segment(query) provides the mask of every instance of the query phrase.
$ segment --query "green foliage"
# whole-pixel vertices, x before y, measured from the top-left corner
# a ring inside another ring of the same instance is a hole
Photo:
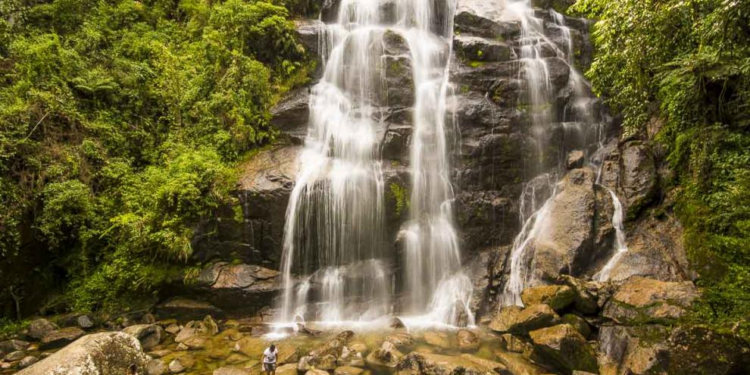
[[[51,275],[65,291],[64,305],[84,310],[111,305],[126,294],[155,293],[164,282],[181,279],[191,250],[192,229],[230,199],[235,163],[250,150],[273,141],[276,134],[269,124],[269,109],[285,89],[305,79],[304,49],[297,43],[286,5],[299,5],[297,1],[259,0],[144,0],[46,0],[40,1],[8,0],[0,3],[0,203],[5,209],[0,212],[0,283],[4,287],[35,277]],[[17,268],[26,258],[38,261],[33,270]]]
[[[668,152],[668,160],[676,175],[674,184],[678,192],[677,212],[685,228],[685,240],[692,263],[700,274],[699,286],[705,287],[703,297],[694,314],[697,321],[710,323],[750,338],[750,324],[746,315],[750,308],[750,2],[730,0],[625,0],[621,1],[579,0],[572,9],[598,20],[594,28],[596,58],[588,74],[597,93],[606,96],[611,107],[623,114],[626,135],[638,133],[656,113],[665,123],[658,136]]]
[[[20,331],[27,328],[30,322],[28,321],[16,321],[6,318],[0,317],[0,341],[8,338]]]
[[[389,187],[392,196],[395,201],[395,210],[396,216],[401,216],[402,213],[409,208],[410,202],[408,192],[406,188],[396,183],[391,183]]]

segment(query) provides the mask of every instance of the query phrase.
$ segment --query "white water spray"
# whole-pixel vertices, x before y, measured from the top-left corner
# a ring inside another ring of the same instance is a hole
[[[614,206],[614,210],[612,224],[616,231],[615,246],[615,253],[609,260],[601,270],[592,277],[594,280],[601,281],[605,281],[609,280],[611,271],[617,264],[622,257],[628,250],[624,233],[623,216],[623,209],[620,201],[614,192],[610,189],[606,187],[612,198]]]
[[[453,218],[453,192],[450,181],[446,98],[450,90],[448,74],[452,43],[454,1],[408,0],[397,2],[395,11],[388,0],[341,0],[337,22],[326,26],[320,44],[325,63],[324,78],[312,89],[310,123],[304,151],[300,157],[301,169],[288,205],[282,259],[283,287],[280,322],[311,318],[326,322],[356,321],[386,315],[392,311],[392,276],[388,271],[392,258],[384,237],[384,185],[376,135],[383,127],[386,109],[382,95],[385,84],[387,36],[394,32],[406,42],[413,75],[415,98],[411,144],[411,174],[410,221],[405,230],[405,290],[411,302],[407,308],[410,314],[425,314],[441,323],[452,324],[461,316],[470,318],[471,283],[460,272],[460,251]],[[307,275],[300,284],[295,275]]]

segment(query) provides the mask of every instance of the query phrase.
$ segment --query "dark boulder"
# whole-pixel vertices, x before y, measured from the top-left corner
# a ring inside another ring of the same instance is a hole
[[[43,350],[56,349],[67,345],[85,335],[84,331],[77,327],[68,327],[48,332],[42,339],[39,346]]]
[[[310,113],[309,104],[311,87],[301,87],[286,94],[284,98],[270,110],[272,117],[271,124],[278,129],[284,132],[284,134],[291,137],[295,143],[300,144],[304,141],[307,131]]]
[[[50,332],[60,328],[55,324],[46,319],[41,318],[33,320],[29,325],[28,330],[28,335],[36,340],[40,340],[46,335]]]
[[[654,197],[658,182],[655,162],[650,149],[647,145],[639,141],[631,141],[622,147],[621,156],[622,163],[621,182],[623,192],[625,198],[623,203],[627,209],[627,216],[632,218],[636,216],[644,206],[650,202]]]

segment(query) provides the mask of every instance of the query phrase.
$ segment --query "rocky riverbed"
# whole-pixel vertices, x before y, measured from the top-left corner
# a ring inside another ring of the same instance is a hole
[[[667,282],[638,277],[617,283],[587,282],[564,275],[555,284],[530,288],[523,293],[524,307],[505,307],[488,315],[474,327],[420,328],[407,318],[386,317],[376,322],[347,327],[319,326],[313,323],[284,328],[272,326],[270,311],[248,317],[215,318],[211,315],[195,317],[213,310],[206,302],[179,300],[156,306],[152,311],[126,314],[110,320],[83,315],[37,319],[11,339],[0,342],[0,374],[123,374],[133,365],[139,374],[204,374],[225,375],[260,374],[261,352],[273,342],[280,348],[278,373],[318,375],[375,374],[656,374],[666,373],[739,374],[748,369],[750,353],[737,339],[693,325],[689,328],[675,327],[699,292],[690,282]],[[189,321],[178,317],[193,317]]]

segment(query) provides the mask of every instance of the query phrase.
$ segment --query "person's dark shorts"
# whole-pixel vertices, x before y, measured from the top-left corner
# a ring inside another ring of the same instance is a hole
[[[267,372],[272,372],[276,370],[276,364],[274,363],[264,363],[264,371]]]

